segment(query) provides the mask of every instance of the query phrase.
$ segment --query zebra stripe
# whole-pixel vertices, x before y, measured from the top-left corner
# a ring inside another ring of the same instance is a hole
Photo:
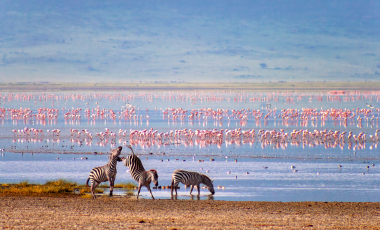
[[[191,185],[191,187],[190,194],[191,194],[194,187],[196,184],[198,191],[198,197],[200,194],[200,184],[202,184],[206,185],[208,189],[212,194],[212,195],[215,193],[212,181],[209,177],[203,174],[196,172],[187,171],[178,169],[180,170],[175,170],[172,175],[171,190],[171,195],[173,195],[173,189],[175,189],[176,196],[177,194],[177,189],[178,185],[180,182],[188,186]]]
[[[122,148],[120,145],[118,148],[112,150],[108,164],[105,165],[100,167],[93,168],[90,173],[89,177],[87,180],[86,185],[88,186],[89,181],[91,181],[91,191],[93,198],[96,198],[95,194],[94,196],[95,188],[102,182],[109,181],[110,185],[110,194],[108,195],[112,196],[113,194],[113,187],[117,172],[116,165],[117,165],[117,161],[121,161],[121,159],[119,156],[121,152]]]
[[[158,175],[156,170],[152,169],[146,172],[141,161],[134,153],[132,147],[128,145],[127,147],[131,149],[133,153],[126,158],[122,158],[123,162],[125,166],[129,167],[131,175],[134,180],[139,183],[137,198],[138,199],[140,191],[142,186],[146,187],[150,193],[152,197],[152,199],[155,199],[151,191],[150,187],[150,183],[153,182],[155,186],[158,186]]]

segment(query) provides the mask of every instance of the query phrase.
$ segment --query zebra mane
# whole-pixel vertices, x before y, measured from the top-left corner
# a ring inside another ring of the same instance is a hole
[[[134,154],[134,152],[131,146],[132,145],[126,145],[130,150],[131,148],[132,154],[133,156]]]
[[[145,170],[142,163],[140,159],[137,155],[133,154],[131,154],[131,155],[127,157],[127,161],[130,163],[131,163],[141,171],[145,171]]]
[[[203,174],[201,174],[203,178],[204,182],[211,183],[212,183],[212,181],[207,175]]]
[[[152,170],[148,170],[150,171],[156,174],[157,174],[157,171],[154,169],[150,169]]]
[[[136,167],[141,171],[145,171],[145,170],[142,163],[140,159],[137,155],[135,155],[133,150],[131,146],[132,145],[126,145],[130,150],[131,148],[132,154],[128,156],[127,155],[126,161],[125,159],[124,165],[130,167],[131,165],[129,164],[133,164],[135,168]]]

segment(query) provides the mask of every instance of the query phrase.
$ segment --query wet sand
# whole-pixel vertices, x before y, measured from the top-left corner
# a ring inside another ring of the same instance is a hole
[[[19,228],[27,229],[32,228],[45,229],[56,228],[73,229],[77,228],[96,229],[120,228],[127,229],[330,229],[380,229],[380,203],[368,203],[308,202],[257,202],[253,201],[241,202],[206,200],[161,200],[141,199],[137,201],[135,197],[116,197],[103,196],[94,200],[72,195],[56,195],[52,196],[0,196],[0,228],[6,229]]]

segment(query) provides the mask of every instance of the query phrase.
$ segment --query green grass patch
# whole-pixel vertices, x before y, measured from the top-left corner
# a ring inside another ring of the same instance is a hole
[[[33,195],[44,194],[75,194],[85,196],[86,194],[91,192],[89,187],[85,185],[82,185],[62,179],[58,179],[60,180],[48,181],[44,184],[32,184],[27,181],[22,181],[16,184],[8,184],[6,183],[0,184],[0,194],[15,195],[30,195],[35,194]],[[124,188],[130,190],[136,187],[137,185],[133,183],[121,183],[114,186],[116,188]],[[104,188],[108,188],[110,186],[106,183],[97,187],[94,193],[104,193]]]
[[[0,193],[5,194],[12,194],[17,195],[26,194],[24,195],[31,194],[40,194],[63,193],[73,193],[75,189],[79,190],[81,194],[87,191],[84,185],[79,185],[76,183],[61,179],[54,181],[48,181],[44,184],[31,184],[27,181],[23,181],[17,184],[0,184]]]

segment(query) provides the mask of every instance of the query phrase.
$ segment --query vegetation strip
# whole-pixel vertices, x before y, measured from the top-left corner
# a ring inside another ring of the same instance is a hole
[[[80,195],[84,195],[90,192],[90,188],[85,185],[82,185],[62,179],[52,181],[48,181],[44,184],[32,184],[27,181],[23,181],[19,183],[15,184],[5,184],[7,183],[0,184],[0,194],[15,195],[50,194],[67,193]],[[114,186],[116,188],[124,188],[128,190],[134,189],[137,186],[133,183],[121,183]],[[106,188],[110,187],[106,184],[104,184],[98,187],[102,188]],[[98,193],[102,193],[102,190],[99,189],[95,191]]]

